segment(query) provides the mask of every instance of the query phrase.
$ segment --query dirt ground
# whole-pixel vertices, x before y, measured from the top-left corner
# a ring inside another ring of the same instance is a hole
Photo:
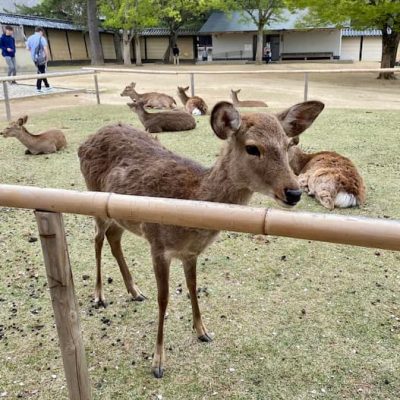
[[[99,80],[102,104],[126,104],[127,98],[120,97],[120,93],[126,84],[136,80],[138,91],[161,91],[176,97],[176,85],[187,86],[190,82],[189,75],[184,71],[238,71],[272,70],[317,69],[378,68],[380,64],[368,62],[351,64],[331,63],[299,63],[277,64],[256,66],[251,64],[247,65],[185,65],[178,67],[147,63],[144,67],[129,67],[129,73],[100,73]],[[380,109],[400,109],[400,80],[392,81],[376,80],[376,73],[335,73],[318,74],[314,73],[309,76],[309,98],[322,100],[329,108]],[[281,108],[303,100],[304,86],[304,74],[299,74],[248,74],[238,75],[195,75],[195,94],[202,96],[211,106],[220,100],[229,99],[230,88],[241,88],[240,99],[258,99],[266,101],[272,108]],[[93,93],[53,95],[12,101],[12,115],[40,113],[46,110],[79,105],[89,105],[96,101]],[[93,76],[73,76],[51,79],[50,83],[54,86],[77,88],[83,88],[94,91]],[[144,75],[134,74],[138,70],[142,71],[149,70],[176,71],[178,75]],[[1,104],[0,119],[5,119],[4,105]],[[50,72],[66,69],[62,68],[51,68]],[[115,65],[107,64],[106,68],[121,67]]]

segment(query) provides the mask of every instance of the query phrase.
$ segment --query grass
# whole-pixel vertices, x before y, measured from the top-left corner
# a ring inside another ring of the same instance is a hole
[[[191,328],[191,311],[185,288],[180,295],[176,290],[185,281],[179,263],[174,263],[171,272],[171,293],[166,333],[167,369],[163,380],[153,379],[150,373],[151,356],[155,339],[157,310],[155,285],[147,243],[127,233],[124,237],[124,249],[134,277],[149,300],[141,304],[131,302],[124,288],[121,276],[107,246],[104,252],[105,293],[110,305],[106,310],[92,308],[94,277],[93,223],[88,217],[64,215],[77,295],[81,311],[81,322],[95,399],[154,399],[160,395],[165,399],[394,399],[400,394],[398,350],[400,337],[399,274],[399,253],[274,237],[265,238],[244,234],[222,233],[219,240],[200,257],[198,276],[202,309],[205,323],[216,336],[211,345],[199,344]],[[7,392],[6,398],[67,399],[67,394],[39,241],[29,243],[29,238],[37,237],[33,212],[2,208],[0,217],[0,394]],[[398,197],[400,166],[398,131],[400,116],[398,112],[365,110],[327,110],[301,140],[308,149],[336,150],[354,160],[365,179],[368,198],[365,208],[336,211],[341,214],[360,215],[382,218],[400,218],[400,204]],[[86,136],[104,124],[119,120],[138,122],[127,108],[116,106],[93,106],[51,112],[33,118],[28,124],[33,132],[53,126],[64,129],[69,142],[68,150],[47,156],[25,156],[23,147],[14,139],[0,139],[0,166],[2,183],[85,190],[75,150]],[[159,138],[168,148],[211,165],[221,144],[211,133],[207,118],[199,118],[199,128],[187,133],[160,134]],[[326,213],[313,199],[305,197],[296,209]],[[251,204],[259,206],[276,206],[271,200],[257,194]]]

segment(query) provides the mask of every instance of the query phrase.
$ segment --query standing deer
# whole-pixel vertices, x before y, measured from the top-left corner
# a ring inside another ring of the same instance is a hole
[[[208,201],[234,204],[247,204],[255,191],[273,197],[281,205],[295,206],[302,196],[296,177],[290,167],[288,157],[289,138],[300,134],[311,125],[325,106],[316,100],[298,104],[279,114],[255,113],[242,116],[229,102],[220,102],[213,109],[211,116],[211,125],[215,135],[226,142],[214,165],[210,168],[171,152],[147,134],[128,125],[116,124],[103,127],[81,145],[78,152],[82,172],[89,190],[132,195]],[[212,340],[202,320],[196,292],[196,265],[198,256],[216,239],[218,232],[207,230],[133,221],[96,218],[95,248],[97,273],[95,291],[95,303],[105,305],[101,273],[101,254],[104,238],[106,237],[119,266],[128,292],[138,301],[144,300],[144,296],[132,278],[122,252],[121,239],[124,229],[146,238],[150,245],[153,266],[157,283],[159,312],[157,336],[152,367],[153,375],[158,378],[163,377],[165,360],[164,347],[164,325],[169,293],[169,270],[172,257],[182,261],[191,301],[194,327],[200,341],[208,342]]]
[[[204,115],[206,114],[208,109],[207,105],[203,99],[197,96],[194,96],[190,97],[186,94],[187,90],[188,92],[189,86],[188,86],[184,88],[182,87],[178,87],[178,95],[182,102],[185,107],[186,111],[190,114],[197,115]]]
[[[196,122],[193,116],[184,111],[176,110],[172,111],[154,112],[150,113],[145,110],[143,101],[138,101],[126,104],[135,112],[136,112],[146,131],[151,133],[155,133],[167,131],[171,132],[174,131],[182,131],[191,130],[196,127]]]
[[[238,98],[238,93],[242,90],[240,89],[236,90],[231,89],[231,98],[234,106],[237,107],[268,107],[268,105],[264,102],[263,101],[251,100],[240,101]]]
[[[66,139],[62,131],[58,129],[52,129],[33,135],[24,126],[28,120],[28,116],[24,116],[13,122],[0,133],[6,138],[9,137],[16,137],[27,149],[24,154],[31,154],[33,155],[53,153],[66,147],[67,145]]]
[[[365,186],[362,178],[351,160],[335,152],[326,151],[314,153],[305,153],[299,146],[293,145],[289,150],[290,165],[295,173],[299,178],[299,185],[308,195],[313,196],[327,209],[333,210],[335,206],[341,208],[346,208],[356,206],[363,205],[365,201]],[[294,144],[298,144],[298,138],[292,138]]]
[[[136,83],[132,82],[131,84],[127,85],[120,95],[122,96],[126,96],[130,97],[134,101],[138,101],[140,100],[144,102],[145,107],[154,108],[158,109],[167,108],[172,109],[176,107],[176,103],[174,99],[170,96],[166,94],[154,92],[151,92],[139,94],[135,89]]]

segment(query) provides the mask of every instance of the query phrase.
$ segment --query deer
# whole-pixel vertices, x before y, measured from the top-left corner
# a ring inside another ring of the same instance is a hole
[[[186,110],[189,114],[198,115],[204,115],[207,113],[208,109],[207,105],[203,99],[197,96],[194,96],[190,97],[186,94],[187,90],[188,92],[189,86],[185,87],[178,87],[178,95],[181,100],[183,105],[184,105]]]
[[[126,96],[130,97],[133,101],[142,100],[146,107],[150,108],[163,109],[163,108],[172,109],[176,108],[176,102],[173,97],[163,93],[151,92],[139,94],[135,89],[137,83],[133,82],[127,85],[120,95],[122,96]]]
[[[27,149],[24,154],[31,155],[48,154],[57,152],[67,146],[67,142],[64,133],[58,129],[51,129],[35,134],[30,133],[26,128],[25,125],[28,119],[27,114],[13,122],[0,133],[4,137],[16,137]]]
[[[241,90],[242,89],[235,90],[231,89],[231,96],[232,102],[235,107],[268,107],[268,106],[265,102],[256,100],[248,100],[240,101],[238,98],[238,94]]]
[[[135,101],[137,102],[127,103],[128,107],[137,114],[146,131],[150,133],[157,133],[167,131],[171,132],[176,131],[185,131],[194,129],[196,126],[196,122],[193,116],[184,111],[176,110],[172,111],[154,112],[150,113],[145,110],[143,101]]]
[[[293,207],[300,201],[302,193],[296,177],[289,164],[288,149],[291,137],[298,136],[312,124],[324,107],[320,101],[309,101],[296,105],[278,114],[252,113],[241,116],[236,108],[229,102],[219,102],[213,108],[210,121],[211,127],[216,136],[224,142],[221,152],[213,166],[208,168],[191,159],[179,155],[162,146],[156,139],[144,132],[129,125],[121,123],[104,126],[86,140],[79,148],[80,167],[88,190],[131,195],[196,200],[244,205],[249,202],[255,191],[271,197],[278,203],[287,207]],[[102,284],[101,265],[101,254],[105,236],[118,265],[128,292],[137,301],[144,301],[145,297],[133,279],[122,252],[121,239],[124,229],[143,237],[149,242],[153,267],[157,284],[159,313],[157,334],[151,373],[157,378],[163,378],[165,363],[164,340],[164,326],[169,294],[169,274],[171,259],[181,260],[192,307],[193,326],[200,342],[209,342],[213,339],[203,322],[197,298],[196,267],[198,257],[218,236],[218,231],[108,218],[97,218],[95,240],[96,268],[95,303],[99,306],[106,306]]]
[[[324,151],[313,153],[304,152],[298,145],[299,141],[298,138],[292,138],[293,145],[289,150],[290,165],[294,172],[298,176],[300,187],[310,196],[314,196],[324,208],[332,210],[336,207],[341,208],[345,208],[363,205],[365,203],[366,191],[363,179],[359,173],[356,167],[351,160],[335,152],[328,151]]]

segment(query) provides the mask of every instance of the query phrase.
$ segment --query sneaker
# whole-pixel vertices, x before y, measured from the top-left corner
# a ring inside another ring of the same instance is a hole
[[[48,92],[53,90],[53,88],[49,86],[50,87],[47,87],[43,88],[43,91]]]
[[[38,94],[40,94],[44,92],[40,89],[36,89],[35,92]]]

